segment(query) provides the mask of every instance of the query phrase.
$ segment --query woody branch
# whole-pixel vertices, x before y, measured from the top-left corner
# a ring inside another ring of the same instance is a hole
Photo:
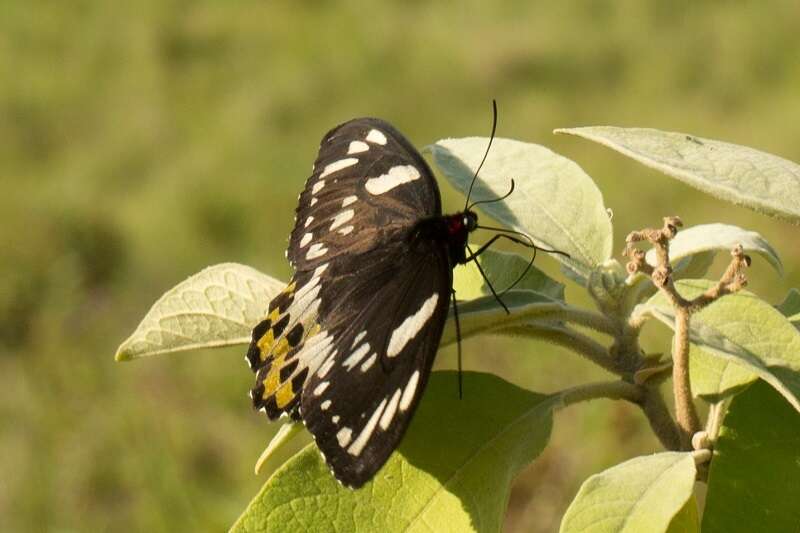
[[[622,255],[628,256],[627,270],[631,275],[638,272],[648,275],[656,286],[669,300],[674,310],[675,320],[673,343],[673,365],[672,370],[677,424],[680,435],[682,449],[691,449],[692,436],[702,428],[693,400],[689,372],[689,340],[691,316],[722,296],[736,292],[748,284],[743,270],[750,265],[750,257],[744,254],[741,245],[735,246],[731,252],[732,259],[719,281],[702,294],[692,299],[686,299],[676,289],[670,264],[669,244],[683,224],[677,216],[665,217],[662,228],[649,228],[632,232],[626,237],[626,247]],[[653,247],[656,255],[655,267],[645,261],[645,252],[635,247],[636,242],[648,241]]]

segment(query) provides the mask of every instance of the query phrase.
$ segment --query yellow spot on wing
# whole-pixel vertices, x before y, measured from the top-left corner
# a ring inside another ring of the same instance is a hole
[[[278,389],[275,395],[276,404],[279,409],[284,407],[289,404],[295,395],[292,389],[291,381],[287,381]]]
[[[269,329],[257,342],[257,346],[260,351],[260,357],[262,361],[267,359],[266,358],[274,341],[274,337],[273,330]]]

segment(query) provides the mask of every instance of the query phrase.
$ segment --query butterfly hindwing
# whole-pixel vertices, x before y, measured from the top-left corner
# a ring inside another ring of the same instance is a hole
[[[307,379],[301,401],[302,418],[336,477],[346,486],[359,487],[384,464],[403,436],[427,381],[447,315],[451,283],[451,271],[446,253],[429,243],[424,243],[423,249],[410,250],[399,246],[386,250],[383,260],[377,258],[359,272],[360,283],[346,296],[347,307],[331,318],[333,351]]]
[[[264,411],[271,420],[286,412],[297,419],[300,394],[308,372],[308,366],[313,363],[313,358],[303,358],[299,357],[306,345],[313,345],[312,340],[320,330],[318,320],[320,284],[323,268],[318,268],[313,273],[297,273],[290,284],[269,303],[268,316],[253,329],[251,343],[246,358],[250,366],[257,374],[256,385],[251,392],[251,397],[256,408]]]

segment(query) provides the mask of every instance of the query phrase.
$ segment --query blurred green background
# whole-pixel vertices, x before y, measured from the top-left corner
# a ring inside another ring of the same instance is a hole
[[[800,4],[795,0],[761,2],[598,0],[574,2],[282,2],[256,3],[241,1],[48,2],[7,0],[0,7],[0,485],[0,531],[218,531],[230,525],[265,479],[253,476],[252,465],[276,428],[250,409],[247,393],[253,379],[238,349],[187,353],[122,364],[114,363],[113,352],[161,293],[207,265],[225,261],[244,262],[282,279],[290,275],[283,253],[295,203],[325,130],[359,114],[386,117],[420,147],[443,137],[489,134],[491,98],[500,104],[499,135],[544,144],[579,162],[595,178],[614,213],[616,250],[629,230],[660,223],[661,215],[680,214],[688,225],[720,221],[760,231],[780,252],[788,270],[783,280],[758,258],[750,272],[751,288],[776,303],[790,286],[800,286],[798,228],[727,205],[585,141],[550,135],[555,127],[605,124],[654,127],[747,144],[800,162]],[[659,449],[638,411],[622,403],[596,402],[559,413],[551,446],[515,483],[506,524],[508,531],[552,531],[584,477],[627,458]],[[548,346],[485,337],[464,342],[465,367],[491,371],[527,388],[546,393],[604,375],[568,352]],[[667,351],[669,337],[655,324],[646,329],[646,348]],[[452,368],[455,351],[442,350],[437,365]],[[560,279],[554,260],[540,256],[539,265]],[[567,297],[586,304],[582,290],[569,283]],[[444,185],[445,205],[459,206],[456,195]]]

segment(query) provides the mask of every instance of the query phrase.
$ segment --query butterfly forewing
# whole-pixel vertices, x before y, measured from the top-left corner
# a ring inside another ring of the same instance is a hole
[[[326,262],[351,259],[359,253],[384,245],[388,237],[386,233],[398,227],[409,227],[422,218],[438,215],[441,211],[439,190],[427,164],[409,142],[394,128],[383,120],[370,118],[354,119],[333,129],[323,138],[313,172],[300,196],[295,226],[291,234],[287,257],[297,270],[306,270]]]

